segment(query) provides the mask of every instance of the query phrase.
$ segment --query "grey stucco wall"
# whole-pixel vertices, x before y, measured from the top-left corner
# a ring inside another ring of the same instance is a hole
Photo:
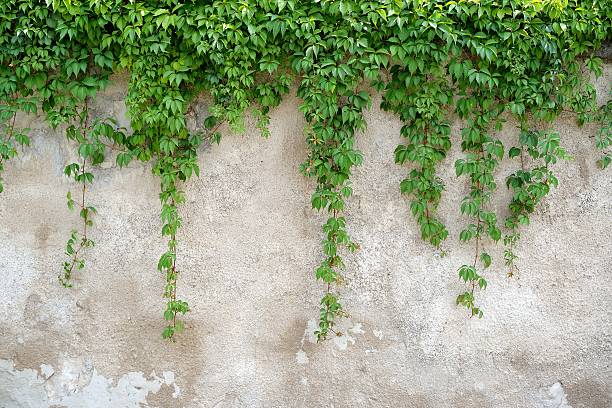
[[[393,164],[393,150],[400,141],[398,118],[378,110],[379,97],[367,114],[368,130],[357,139],[366,160],[353,177],[354,196],[348,201],[348,230],[361,245],[361,251],[347,256],[346,286],[341,289],[343,304],[352,316],[341,323],[345,336],[317,345],[312,336],[323,286],[314,280],[313,271],[321,258],[322,216],[310,209],[310,195],[315,185],[300,174],[297,168],[306,155],[299,100],[290,95],[272,114],[270,139],[261,139],[251,125],[246,135],[225,135],[220,145],[202,149],[199,161],[203,176],[187,184],[179,251],[180,278],[179,291],[194,310],[187,316],[187,330],[174,345],[160,338],[163,278],[156,270],[156,262],[165,245],[160,236],[158,183],[148,166],[136,163],[120,171],[111,162],[94,171],[97,179],[88,197],[99,210],[92,236],[97,246],[87,252],[87,270],[78,274],[74,289],[64,289],[57,283],[66,239],[77,218],[66,210],[65,193],[72,185],[62,174],[63,166],[74,158],[73,148],[41,118],[21,117],[21,125],[32,128],[33,145],[6,167],[6,190],[0,197],[0,273],[3,291],[0,300],[0,407],[171,407],[356,407],[612,407],[611,229],[612,177],[595,167],[594,126],[578,128],[570,114],[562,116],[554,125],[574,160],[556,165],[561,187],[551,193],[522,232],[518,278],[505,277],[501,245],[486,244],[494,257],[487,290],[478,295],[486,314],[484,320],[466,318],[466,312],[453,304],[462,287],[455,270],[472,257],[472,246],[459,244],[456,236],[468,220],[459,214],[459,203],[468,188],[467,180],[455,178],[453,163],[461,154],[458,141],[440,169],[447,188],[439,212],[452,234],[444,244],[445,257],[420,240],[417,227],[397,186],[407,170]],[[124,121],[125,80],[118,77],[96,101],[97,112],[117,116]],[[494,203],[500,217],[505,215],[509,196],[502,181],[515,165],[506,160],[496,173],[500,188]],[[508,122],[499,136],[509,147],[518,134],[515,124]],[[612,68],[609,64],[596,86],[605,98],[612,76]],[[192,120],[197,126],[206,107],[203,101]],[[454,140],[459,137],[461,121],[453,121]]]

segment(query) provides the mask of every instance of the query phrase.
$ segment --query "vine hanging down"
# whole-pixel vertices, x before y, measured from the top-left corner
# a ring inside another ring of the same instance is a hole
[[[489,237],[496,243],[501,237],[501,232],[497,224],[496,214],[488,209],[492,195],[496,188],[496,183],[494,179],[494,171],[505,153],[501,142],[490,135],[490,129],[494,126],[500,127],[499,117],[504,107],[495,106],[495,102],[491,95],[484,92],[479,92],[472,96],[461,99],[457,105],[459,116],[467,118],[467,125],[462,130],[462,150],[467,153],[466,158],[457,160],[455,164],[457,177],[466,174],[470,179],[470,192],[461,202],[461,213],[474,218],[475,222],[468,225],[460,234],[460,240],[464,242],[474,241],[474,256],[472,264],[463,264],[458,271],[459,277],[468,284],[468,290],[457,296],[456,302],[469,310],[471,316],[483,317],[483,310],[475,304],[475,290],[477,285],[480,289],[486,288],[487,282],[482,273],[478,271],[478,261],[481,260],[484,270],[491,266],[492,260],[490,254],[484,250],[484,238]]]
[[[407,176],[399,181],[399,191],[407,196],[422,238],[438,249],[450,236],[443,220],[453,215],[438,213],[446,183],[437,171],[455,143],[460,143],[463,157],[455,163],[456,174],[469,184],[469,192],[462,200],[459,211],[471,220],[457,238],[474,246],[473,256],[457,270],[466,287],[455,300],[473,316],[484,315],[475,298],[478,290],[488,286],[484,271],[495,263],[488,251],[489,240],[506,243],[504,260],[512,276],[518,269],[520,227],[557,182],[551,166],[567,156],[558,135],[533,123],[553,121],[563,111],[574,110],[579,123],[596,122],[601,126],[594,145],[603,152],[597,163],[604,169],[610,164],[611,102],[600,108],[589,75],[602,76],[602,61],[595,53],[605,41],[612,41],[612,7],[609,0],[532,1],[524,0],[441,1],[269,0],[190,2],[178,1],[54,0],[43,3],[30,0],[0,0],[0,186],[11,181],[1,178],[8,161],[29,145],[28,130],[17,127],[19,113],[43,113],[52,127],[67,125],[66,137],[78,146],[78,160],[67,165],[64,172],[78,185],[67,197],[69,207],[79,210],[80,225],[69,238],[59,280],[66,286],[73,285],[75,272],[84,268],[86,250],[93,246],[91,231],[96,210],[87,197],[99,163],[111,154],[121,168],[134,161],[150,162],[160,183],[161,235],[168,240],[157,265],[163,280],[164,338],[173,339],[185,326],[184,316],[191,308],[179,295],[181,268],[179,245],[185,184],[200,171],[199,147],[205,142],[220,141],[219,123],[227,123],[233,132],[245,130],[244,114],[252,113],[263,136],[268,136],[269,113],[295,83],[306,123],[307,156],[300,170],[316,181],[311,206],[329,215],[323,227],[322,260],[314,275],[323,285],[317,336],[321,340],[338,331],[338,320],[349,313],[339,295],[347,251],[359,248],[350,238],[347,211],[353,191],[350,176],[364,158],[355,145],[360,131],[366,127],[363,111],[370,107],[373,91],[382,93],[382,108],[400,116],[403,141],[394,152],[395,163],[407,167]],[[131,132],[119,129],[111,118],[100,120],[87,110],[98,93],[106,87],[113,72],[129,72],[127,103]],[[512,194],[508,215],[501,226],[492,199],[497,190],[496,171],[504,157],[520,165],[505,181]],[[210,114],[201,130],[188,128],[186,116],[201,93],[211,96]],[[518,139],[509,150],[494,134],[510,116],[522,125]],[[450,129],[456,113],[461,121],[461,135],[455,141]]]

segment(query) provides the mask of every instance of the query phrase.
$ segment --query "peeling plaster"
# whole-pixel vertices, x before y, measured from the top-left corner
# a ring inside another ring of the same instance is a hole
[[[539,390],[541,397],[540,406],[543,408],[573,408],[569,404],[567,400],[565,392],[561,383],[557,382],[550,386],[544,387]]]
[[[373,335],[380,340],[382,340],[384,336],[384,334],[382,330],[373,330]]]
[[[349,344],[354,345],[355,343],[355,338],[351,334],[365,334],[361,323],[356,323],[351,326],[351,322],[347,319],[346,321],[341,321],[337,328],[339,335],[335,335],[330,332],[330,337],[334,345],[338,350],[343,351],[347,349]],[[308,320],[304,334],[300,342],[300,347],[296,353],[296,362],[301,365],[307,365],[310,359],[304,349],[305,342],[316,344],[317,342],[315,331],[319,329],[315,319]]]
[[[296,352],[296,360],[298,364],[308,364],[309,360],[309,359],[306,353],[301,349]]]
[[[355,337],[350,334],[361,334],[365,333],[362,328],[362,323],[357,323],[352,326],[347,327],[343,333],[342,331],[342,335],[336,336],[333,337],[333,341],[335,345],[339,350],[343,351],[347,349],[349,344],[354,345],[356,341]]]
[[[147,396],[151,393],[155,394],[164,386],[172,386],[174,391],[171,397],[176,398],[181,394],[180,388],[176,385],[174,373],[169,371],[164,371],[161,379],[153,372],[147,379],[142,372],[130,372],[119,378],[115,385],[113,379],[104,377],[97,372],[86,359],[83,365],[77,360],[65,361],[62,369],[57,371],[52,366],[42,363],[40,373],[32,369],[17,370],[11,360],[0,360],[0,408],[40,408],[58,406],[69,408],[105,408],[109,407],[138,408],[146,403]]]

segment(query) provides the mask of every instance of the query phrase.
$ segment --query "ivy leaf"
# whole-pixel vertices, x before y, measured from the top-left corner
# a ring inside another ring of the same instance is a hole
[[[488,268],[491,264],[492,260],[490,255],[488,253],[482,252],[480,256],[480,258],[483,263],[485,268]]]
[[[513,158],[519,156],[521,153],[521,149],[516,147],[512,147],[509,151],[508,153],[508,157],[511,158]]]

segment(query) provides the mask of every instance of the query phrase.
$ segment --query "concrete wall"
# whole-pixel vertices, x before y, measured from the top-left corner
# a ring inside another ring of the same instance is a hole
[[[185,185],[188,201],[183,208],[184,226],[180,233],[179,263],[182,274],[178,290],[194,310],[187,317],[187,330],[174,345],[160,339],[163,277],[156,271],[156,262],[165,245],[160,236],[158,184],[149,167],[136,163],[121,171],[111,163],[95,171],[97,179],[88,198],[100,210],[92,236],[97,246],[87,252],[87,269],[77,275],[75,288],[66,290],[57,283],[65,242],[77,219],[65,206],[65,192],[74,187],[62,174],[63,166],[75,157],[60,131],[50,130],[42,118],[22,117],[21,124],[32,128],[33,144],[5,171],[6,190],[0,197],[0,275],[3,281],[0,302],[0,407],[320,407],[574,407],[603,408],[612,406],[611,238],[612,182],[609,172],[595,168],[594,127],[577,128],[571,115],[564,116],[554,124],[574,160],[557,165],[561,186],[546,199],[522,233],[518,278],[508,280],[505,275],[501,244],[486,247],[495,256],[487,290],[479,295],[486,318],[470,319],[453,302],[462,287],[455,270],[473,257],[473,246],[458,244],[458,233],[469,220],[459,215],[459,202],[468,189],[467,180],[455,178],[453,162],[461,156],[458,142],[440,170],[447,185],[440,212],[452,235],[444,244],[445,258],[421,241],[406,199],[399,194],[399,183],[407,170],[392,163],[401,124],[393,115],[378,110],[379,97],[367,114],[368,130],[357,139],[366,160],[353,177],[355,196],[348,201],[348,229],[363,249],[347,257],[346,286],[341,289],[343,303],[352,316],[341,323],[344,336],[316,345],[313,336],[322,285],[315,282],[313,270],[320,260],[323,216],[311,211],[309,199],[315,185],[300,174],[297,168],[306,155],[299,100],[290,95],[272,114],[270,139],[264,140],[250,127],[246,135],[225,135],[221,145],[202,149],[200,156],[201,177]],[[125,80],[119,77],[95,103],[98,114],[124,115]],[[502,181],[515,164],[505,161],[496,174],[500,187],[495,206],[503,217],[509,197]],[[519,132],[510,122],[500,136],[509,147]],[[605,98],[612,74],[610,64],[597,86]],[[197,108],[191,123],[200,124],[206,110],[204,101]],[[454,120],[453,135],[458,138],[462,122]]]

